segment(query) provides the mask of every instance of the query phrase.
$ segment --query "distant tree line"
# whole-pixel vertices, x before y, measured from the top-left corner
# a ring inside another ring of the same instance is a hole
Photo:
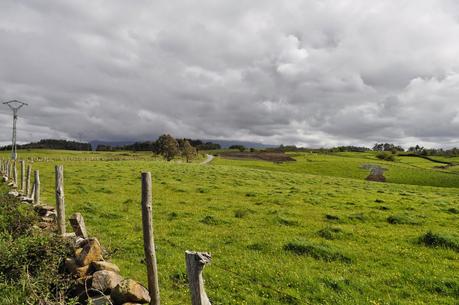
[[[350,146],[340,146],[329,148],[314,148],[298,147],[294,145],[283,145],[281,144],[280,146],[272,148],[266,148],[265,151],[278,152],[310,152],[325,153],[348,152],[366,152],[371,150],[372,149],[366,147]]]
[[[154,151],[152,152],[158,151],[160,142],[158,142],[162,136],[155,141],[136,142],[132,144],[125,145],[119,146],[113,146],[101,144],[96,147],[96,151],[118,151],[122,150],[133,151]],[[221,147],[218,143],[206,142],[199,140],[187,139],[185,138],[181,140],[189,141],[187,142],[198,151],[207,150],[214,150],[221,149]]]
[[[120,146],[98,145],[96,149],[98,151],[120,151],[124,150],[131,151],[150,151],[159,155],[162,155],[165,159],[169,161],[177,157],[183,157],[188,162],[197,157],[198,151],[222,149],[220,145],[212,142],[204,142],[200,140],[186,139],[188,138],[177,139],[167,134],[163,134],[155,141],[136,142],[132,144]]]
[[[408,149],[408,152],[413,153],[418,155],[429,156],[455,156],[459,155],[459,148],[444,149],[440,148],[439,149],[425,148],[421,146],[417,145]]]
[[[55,149],[66,150],[87,151],[91,151],[92,149],[90,143],[81,142],[64,140],[54,139],[43,139],[39,141],[26,144],[18,145],[17,146],[18,149]],[[0,150],[11,150],[11,145],[9,145],[0,147]]]

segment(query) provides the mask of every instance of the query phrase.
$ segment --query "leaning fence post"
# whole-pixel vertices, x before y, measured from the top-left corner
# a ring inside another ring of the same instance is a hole
[[[142,221],[143,227],[144,249],[147,267],[148,285],[151,300],[150,304],[155,305],[160,305],[160,300],[157,265],[156,258],[152,217],[152,191],[151,172],[145,172],[141,174],[142,180]]]
[[[25,196],[30,198],[31,196],[31,190],[32,192],[30,185],[31,180],[32,168],[30,164],[29,164],[27,168],[26,186],[24,187],[26,188],[25,192],[26,192]]]
[[[33,203],[35,204],[39,204],[40,202],[40,185],[39,170],[35,170],[34,172],[35,176],[34,189]]]
[[[202,272],[206,264],[210,263],[211,259],[211,255],[207,253],[186,251],[185,254],[186,266],[192,302],[190,303],[193,305],[211,305],[208,297],[205,291],[203,277]]]
[[[56,207],[57,217],[58,231],[60,235],[64,235],[66,233],[65,220],[65,213],[64,190],[64,169],[62,165],[55,165],[55,176],[56,198]]]

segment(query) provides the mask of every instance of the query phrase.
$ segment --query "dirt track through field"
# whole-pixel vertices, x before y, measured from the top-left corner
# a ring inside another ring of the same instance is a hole
[[[207,154],[206,157],[207,155],[207,159],[200,163],[201,165],[205,164],[209,164],[214,158],[214,156],[212,155]]]

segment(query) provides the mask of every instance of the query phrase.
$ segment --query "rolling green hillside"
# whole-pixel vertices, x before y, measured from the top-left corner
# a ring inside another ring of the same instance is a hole
[[[447,187],[459,187],[458,165],[445,169],[435,168],[442,164],[429,161],[425,159],[414,157],[397,157],[395,162],[379,160],[374,153],[341,153],[329,154],[307,153],[290,153],[297,161],[278,164],[270,162],[251,160],[231,160],[218,158],[212,163],[216,165],[225,165],[294,173],[298,173],[347,178],[352,178],[361,180],[368,176],[369,171],[361,167],[366,164],[374,164],[379,165],[388,170],[385,174],[389,183]]]
[[[208,294],[214,304],[456,304],[459,297],[459,233],[457,227],[459,214],[459,176],[431,168],[421,160],[398,160],[394,163],[379,161],[371,154],[346,154],[332,155],[302,154],[294,155],[298,162],[279,164],[257,161],[243,161],[216,159],[209,165],[164,162],[145,154],[138,160],[116,161],[59,161],[65,168],[65,191],[67,214],[82,212],[91,235],[97,236],[108,249],[114,262],[120,266],[124,275],[146,281],[143,253],[140,206],[140,171],[151,171],[153,179],[154,218],[161,291],[163,304],[185,304],[189,302],[184,263],[184,250],[210,251],[214,262],[204,271]],[[40,170],[44,202],[54,204],[54,162],[35,162],[33,167]],[[368,171],[359,168],[363,163],[380,164],[387,169],[389,183],[376,183],[363,181]],[[53,152],[60,157],[67,156],[65,152]],[[70,154],[85,157],[94,153]],[[29,152],[35,156],[44,152]]]

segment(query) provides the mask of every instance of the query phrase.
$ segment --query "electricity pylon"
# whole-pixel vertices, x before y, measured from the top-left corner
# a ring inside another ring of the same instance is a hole
[[[13,123],[12,144],[12,149],[11,156],[12,160],[16,160],[17,156],[16,143],[16,124],[18,116],[17,114],[20,108],[29,104],[25,103],[15,100],[11,100],[13,101],[4,102],[3,104],[7,105],[13,112]]]

